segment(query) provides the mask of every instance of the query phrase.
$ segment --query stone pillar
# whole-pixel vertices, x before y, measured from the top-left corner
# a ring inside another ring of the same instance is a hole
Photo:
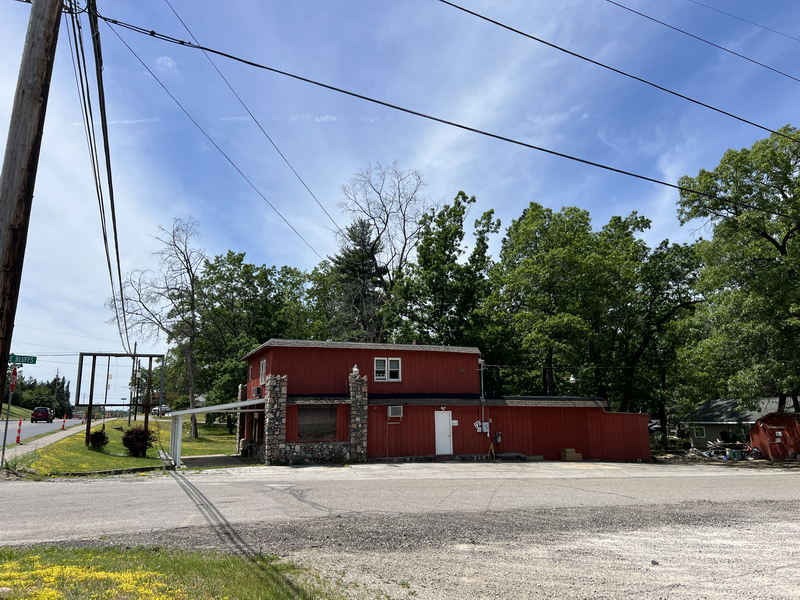
[[[365,462],[367,458],[367,429],[368,419],[367,408],[368,404],[367,377],[359,377],[359,370],[355,367],[349,375],[350,409],[350,461],[355,462]]]
[[[287,453],[286,440],[286,411],[287,389],[287,375],[280,376],[270,375],[266,379],[266,411],[264,423],[264,459],[266,464],[280,464],[284,462]]]

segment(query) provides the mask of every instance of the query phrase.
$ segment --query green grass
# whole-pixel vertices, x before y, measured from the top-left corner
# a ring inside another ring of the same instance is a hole
[[[199,439],[191,440],[189,436],[190,421],[184,419],[183,427],[182,446],[181,452],[182,456],[193,456],[215,454],[231,455],[237,453],[237,436],[235,427],[233,434],[229,434],[227,426],[223,424],[216,424],[208,425],[198,422]],[[153,425],[159,427],[159,442],[165,450],[169,449],[171,434],[170,422],[157,422]]]
[[[275,557],[260,555],[250,558],[213,552],[191,552],[162,549],[77,549],[53,547],[30,547],[23,549],[0,548],[0,587],[11,587],[11,593],[2,598],[38,600],[118,599],[131,600],[249,600],[339,598],[339,593],[306,572]]]
[[[148,466],[158,466],[164,463],[158,458],[157,448],[148,449],[147,458],[137,458],[129,456],[121,441],[123,432],[116,428],[128,429],[126,421],[120,419],[106,422],[106,432],[109,438],[109,444],[101,451],[89,450],[84,443],[84,436],[78,433],[28,454],[19,459],[17,466],[29,469],[40,475],[50,475],[69,472],[86,472],[106,470],[125,469]],[[100,425],[92,428],[98,429]]]
[[[12,404],[10,414],[10,420],[13,421],[21,419],[26,420],[26,421],[30,419],[32,412],[31,410],[19,407]],[[7,405],[3,403],[0,406],[2,408],[2,412],[0,412],[0,416],[4,422],[6,417]]]

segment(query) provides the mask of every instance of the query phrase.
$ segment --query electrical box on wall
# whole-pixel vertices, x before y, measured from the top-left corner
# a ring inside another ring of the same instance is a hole
[[[256,398],[261,398],[262,396],[262,388],[261,386],[257,386],[253,388],[253,397]]]

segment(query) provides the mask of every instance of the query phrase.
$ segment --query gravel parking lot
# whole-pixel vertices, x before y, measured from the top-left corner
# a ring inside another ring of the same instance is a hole
[[[126,504],[126,521],[105,522],[101,509],[89,512],[82,533],[68,532],[51,540],[72,545],[148,545],[220,549],[227,552],[276,554],[306,565],[339,582],[351,598],[413,598],[436,599],[491,598],[692,598],[795,599],[800,597],[800,518],[796,512],[800,495],[800,471],[779,469],[733,469],[710,466],[638,465],[545,463],[514,465],[361,465],[351,468],[260,468],[214,471],[128,480],[5,484],[0,492],[28,489],[42,501],[51,492],[63,503],[74,492],[150,499]],[[149,521],[135,512],[140,509],[153,515]],[[169,508],[155,514],[152,509],[156,503]]]

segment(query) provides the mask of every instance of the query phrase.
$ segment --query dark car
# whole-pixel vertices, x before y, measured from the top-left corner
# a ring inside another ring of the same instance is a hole
[[[54,416],[54,412],[52,409],[44,407],[36,407],[33,411],[31,415],[31,424],[40,421],[45,421],[49,423],[53,421]]]

